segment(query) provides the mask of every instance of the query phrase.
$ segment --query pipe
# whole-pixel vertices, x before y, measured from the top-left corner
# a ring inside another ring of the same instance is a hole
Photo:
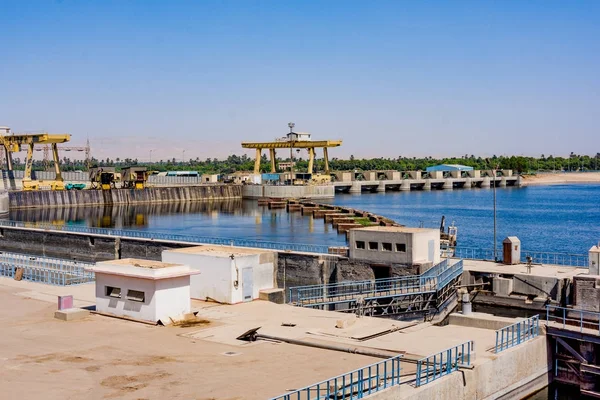
[[[329,345],[301,340],[284,338],[261,334],[257,334],[255,339],[265,339],[278,341],[299,345],[329,350],[344,352],[362,355],[379,358],[388,359],[398,354],[387,354],[379,352],[367,350],[368,349],[351,348],[340,346],[333,345]]]

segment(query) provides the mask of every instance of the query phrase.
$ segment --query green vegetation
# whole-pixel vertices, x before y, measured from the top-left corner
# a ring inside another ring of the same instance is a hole
[[[429,166],[441,164],[461,164],[482,170],[496,167],[500,169],[511,169],[520,173],[535,173],[535,171],[587,171],[600,169],[600,152],[594,156],[571,154],[567,157],[558,157],[541,155],[540,157],[506,156],[492,156],[489,160],[469,154],[459,158],[451,158],[437,159],[430,157],[419,158],[413,157],[358,159],[351,155],[348,160],[333,158],[330,162],[330,169],[335,170],[395,170],[399,171],[418,170],[424,170]],[[193,170],[202,173],[215,173],[226,174],[238,171],[251,171],[254,167],[254,160],[246,155],[239,156],[231,155],[227,159],[221,160],[209,158],[203,161],[198,158],[182,162],[175,159],[167,160],[160,160],[151,163],[141,162],[136,159],[92,159],[90,165],[122,167],[133,165],[146,165],[149,170],[158,171]],[[85,170],[85,162],[81,160],[74,160],[64,157],[61,161],[61,167],[64,171]],[[300,157],[293,159],[296,163],[295,170],[299,172],[306,171],[308,164],[307,160]],[[271,170],[267,158],[264,154],[261,161],[261,169],[263,173]],[[53,162],[45,167],[42,161],[35,160],[33,166],[34,170],[42,170],[46,167],[52,168]],[[14,162],[15,169],[24,169],[24,165],[21,159],[15,157]],[[324,162],[321,158],[315,161],[316,170],[324,170]],[[289,161],[287,157],[278,161]]]
[[[361,225],[364,226],[369,226],[373,225],[373,221],[372,223],[369,218],[365,217],[354,217],[355,221]]]

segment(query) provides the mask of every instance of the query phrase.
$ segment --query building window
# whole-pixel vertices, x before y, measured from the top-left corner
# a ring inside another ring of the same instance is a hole
[[[392,243],[384,243],[386,242],[382,243],[382,250],[385,251],[390,251],[391,253],[392,249]]]
[[[109,286],[105,286],[105,295],[108,297],[121,298],[121,288]]]
[[[140,302],[144,302],[145,300],[145,293],[141,291],[133,290],[128,290],[127,295],[127,299],[133,301]]]
[[[355,248],[358,249],[365,249],[365,242],[363,241],[356,241],[355,244]]]
[[[378,250],[378,242],[369,242],[369,250]]]
[[[406,252],[406,244],[400,243],[396,243],[396,251],[399,252]]]

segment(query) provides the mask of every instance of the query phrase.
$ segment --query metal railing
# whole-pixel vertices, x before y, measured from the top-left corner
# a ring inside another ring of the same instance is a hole
[[[569,266],[585,267],[589,267],[589,257],[585,254],[577,254],[550,252],[530,251],[522,250],[521,252],[522,262],[524,262],[527,256],[531,256],[533,264],[543,264]],[[494,249],[488,249],[464,247],[457,247],[453,249],[454,251],[454,257],[464,259],[482,260],[489,261],[494,261]],[[501,249],[497,249],[497,254],[498,260],[501,261],[503,256]]]
[[[514,346],[518,345],[539,335],[539,315],[534,316],[502,328],[496,331],[495,353],[498,353]]]
[[[245,247],[257,248],[281,251],[307,252],[311,253],[328,254],[328,245],[304,244],[271,242],[238,238],[224,238],[152,232],[137,230],[128,230],[88,227],[63,225],[63,226],[53,225],[49,223],[31,223],[15,221],[0,221],[0,227],[28,228],[79,233],[111,236],[129,238],[139,238],[153,240],[161,240],[191,243],[221,245]]]
[[[288,302],[297,305],[317,302],[341,302],[361,296],[366,297],[377,297],[401,294],[434,292],[444,287],[463,272],[463,263],[462,259],[450,266],[448,260],[444,260],[421,275],[413,275],[394,278],[390,278],[360,281],[354,281],[320,285],[308,285],[289,288]]]
[[[551,322],[555,322],[562,325],[562,329],[570,329],[574,328],[579,330],[579,332],[583,333],[585,329],[597,330],[597,334],[600,335],[600,312],[586,311],[556,306],[548,305],[546,307],[546,321],[547,325]]]
[[[474,341],[468,341],[461,344],[423,358],[417,361],[416,384],[417,387],[426,384],[458,370],[461,367],[469,367],[471,364],[471,354],[473,350]]]
[[[0,252],[0,276],[9,277],[14,277],[18,269],[23,269],[22,279],[28,281],[37,282],[54,285],[64,286],[80,284],[94,281],[95,277],[93,272],[85,271],[85,268],[93,266],[95,264],[77,261],[35,256],[5,252]]]
[[[326,380],[270,399],[271,400],[305,400],[328,399],[347,400],[360,399],[384,389],[394,386],[398,386],[400,383],[401,372],[400,363],[402,356],[400,355],[378,362]]]

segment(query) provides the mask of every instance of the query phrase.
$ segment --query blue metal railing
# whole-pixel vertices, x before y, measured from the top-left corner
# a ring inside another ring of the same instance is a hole
[[[393,357],[326,380],[270,399],[271,400],[304,400],[327,399],[347,400],[360,399],[371,394],[390,387],[399,385],[401,374],[400,362],[402,355]]]
[[[536,264],[562,265],[566,266],[589,267],[589,259],[587,254],[577,254],[550,252],[531,251],[521,250],[522,261],[525,262],[525,257],[529,256],[532,257],[532,262]],[[464,247],[456,247],[454,250],[454,257],[464,259],[483,260],[490,261],[494,261],[494,253],[493,249],[488,249]],[[502,261],[502,253],[501,249],[497,249],[497,258]]]
[[[317,301],[320,303],[341,302],[361,296],[366,297],[377,297],[401,294],[434,292],[446,286],[454,279],[461,275],[463,271],[463,263],[462,259],[450,266],[448,260],[444,260],[421,275],[413,275],[401,277],[361,281],[353,281],[330,284],[301,286],[289,288],[288,302],[293,304],[300,305]]]
[[[328,254],[328,245],[303,244],[271,242],[256,240],[250,240],[239,238],[224,238],[151,232],[136,230],[130,230],[99,228],[92,227],[70,226],[65,225],[59,226],[46,223],[27,223],[15,221],[0,221],[0,228],[4,227],[27,228],[80,233],[112,236],[130,238],[140,238],[152,240],[161,240],[181,242],[203,244],[223,245],[245,247],[259,248],[280,251],[289,251]]]
[[[0,276],[9,277],[13,277],[19,267],[23,270],[22,280],[62,286],[73,285],[90,282],[94,281],[94,273],[85,271],[85,268],[93,266],[95,264],[77,261],[35,256],[5,252],[0,252]]]
[[[562,329],[569,329],[574,328],[579,330],[579,332],[583,333],[585,329],[597,330],[597,334],[600,335],[600,312],[595,312],[575,309],[549,305],[546,305],[546,320],[547,324],[551,322],[557,322],[558,324],[562,324]]]
[[[539,335],[539,315],[534,316],[502,328],[496,331],[496,336],[495,353],[498,353],[514,346],[518,345]]]
[[[416,384],[417,387],[426,384],[458,370],[461,367],[467,367],[471,365],[471,352],[473,351],[474,341],[468,341],[461,344],[423,358],[417,361]]]

